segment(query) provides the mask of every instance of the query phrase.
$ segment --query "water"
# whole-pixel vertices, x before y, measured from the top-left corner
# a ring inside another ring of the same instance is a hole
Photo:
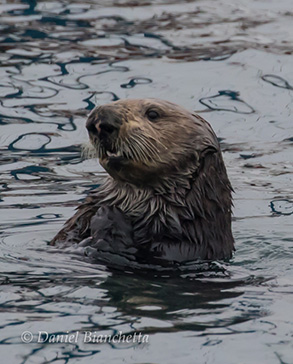
[[[0,345],[1,361],[12,363],[161,363],[256,364],[292,363],[293,244],[292,231],[293,201],[292,184],[293,110],[292,5],[289,0],[269,1],[253,0],[232,2],[228,0],[182,1],[169,0],[149,1],[105,0],[101,2],[4,1],[0,5],[1,66],[0,71],[0,136],[1,160],[0,208],[1,220],[0,251],[1,310]],[[95,160],[83,160],[79,146],[88,140],[84,125],[86,116],[94,106],[120,98],[149,96],[167,99],[197,112],[210,121],[220,139],[229,175],[235,191],[233,228],[237,250],[231,262],[224,264],[216,263],[211,267],[188,267],[181,272],[109,272],[104,267],[82,260],[72,252],[57,252],[46,244],[73,213],[76,204],[101,182],[104,172]],[[148,336],[148,343],[85,343],[82,336],[85,331],[107,334],[140,332]],[[37,343],[39,330],[53,334],[81,334],[76,343]],[[31,344],[23,343],[20,336],[27,330],[34,335]]]

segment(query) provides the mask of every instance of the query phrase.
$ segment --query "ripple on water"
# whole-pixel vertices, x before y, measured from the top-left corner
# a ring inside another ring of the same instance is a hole
[[[272,210],[275,214],[284,215],[289,215],[293,214],[293,201],[291,201],[284,199],[279,199],[281,200],[277,200],[271,201],[270,205]]]
[[[23,363],[39,362],[86,363],[92,362],[127,363],[157,362],[170,364],[199,362],[206,363],[291,363],[293,349],[290,340],[292,329],[292,171],[292,24],[291,3],[287,0],[277,2],[241,1],[233,4],[228,0],[222,0],[218,7],[211,1],[184,1],[168,0],[81,2],[25,1],[0,4],[2,51],[0,55],[0,172],[1,176],[0,197],[1,231],[0,236],[0,280],[1,356],[5,362],[13,362],[12,355]],[[235,190],[234,229],[237,251],[230,263],[190,264],[176,271],[133,269],[108,271],[104,266],[87,261],[82,250],[75,249],[59,251],[46,245],[68,217],[72,215],[79,200],[100,184],[105,173],[95,160],[83,160],[79,146],[86,141],[85,116],[97,105],[127,97],[151,97],[168,99],[200,113],[211,123],[221,141],[228,172]],[[106,334],[142,332],[150,336],[148,344],[86,344],[81,337],[75,344],[48,344],[35,342],[40,330],[56,333],[88,331]],[[31,331],[35,337],[31,344],[23,345],[19,335],[24,331]]]
[[[199,101],[210,109],[213,110],[218,110],[229,111],[242,114],[249,114],[254,112],[254,109],[238,97],[240,96],[239,92],[228,90],[224,90],[220,91],[219,90],[217,95],[201,98]]]

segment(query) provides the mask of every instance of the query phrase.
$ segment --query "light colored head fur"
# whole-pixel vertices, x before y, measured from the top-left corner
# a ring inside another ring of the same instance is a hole
[[[131,226],[131,235],[129,239],[137,247],[144,247],[143,257],[149,252],[169,261],[179,261],[201,259],[221,259],[231,257],[235,245],[231,230],[232,188],[228,178],[217,138],[209,123],[202,118],[170,102],[154,99],[122,100],[95,108],[88,117],[87,124],[91,143],[102,165],[110,175],[103,185],[91,195],[87,199],[52,242],[61,241],[80,241],[92,235],[91,220],[104,207],[108,211],[120,211]],[[106,122],[106,140],[101,137],[102,123]],[[97,231],[96,236],[102,236],[105,231]]]
[[[131,100],[120,100],[94,109],[89,116],[87,123],[99,122],[102,114],[105,110],[113,114],[113,118],[119,119],[121,123],[118,135],[113,138],[109,147],[123,157],[118,163],[112,163],[112,158],[107,156],[106,149],[102,144],[97,136],[90,134],[90,140],[96,151],[101,164],[114,179],[139,185],[155,186],[173,184],[175,177],[178,183],[192,177],[199,167],[200,160],[206,153],[219,151],[219,147],[217,139],[209,124],[203,119],[172,103],[156,99],[135,99]],[[156,112],[159,116],[154,120],[150,120],[148,116],[151,112]]]

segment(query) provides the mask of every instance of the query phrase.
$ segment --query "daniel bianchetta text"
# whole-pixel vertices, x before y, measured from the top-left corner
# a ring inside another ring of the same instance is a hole
[[[149,343],[149,335],[138,332],[131,333],[125,334],[121,331],[115,334],[101,334],[96,331],[80,331],[60,333],[49,333],[46,331],[39,331],[36,335],[29,331],[26,331],[21,334],[21,338],[22,342],[27,343],[33,343],[31,342],[40,343],[76,343],[81,340],[85,343],[109,343],[113,344],[118,343],[123,343],[127,344],[134,343]]]

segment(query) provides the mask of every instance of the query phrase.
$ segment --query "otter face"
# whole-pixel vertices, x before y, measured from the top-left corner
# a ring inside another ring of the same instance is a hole
[[[101,164],[110,175],[115,179],[136,184],[154,184],[164,178],[178,174],[187,176],[195,172],[198,167],[200,157],[207,151],[219,151],[218,141],[209,124],[202,118],[194,115],[177,105],[166,101],[155,99],[130,99],[121,100],[95,108],[89,116],[86,124],[91,142],[97,152]]]

